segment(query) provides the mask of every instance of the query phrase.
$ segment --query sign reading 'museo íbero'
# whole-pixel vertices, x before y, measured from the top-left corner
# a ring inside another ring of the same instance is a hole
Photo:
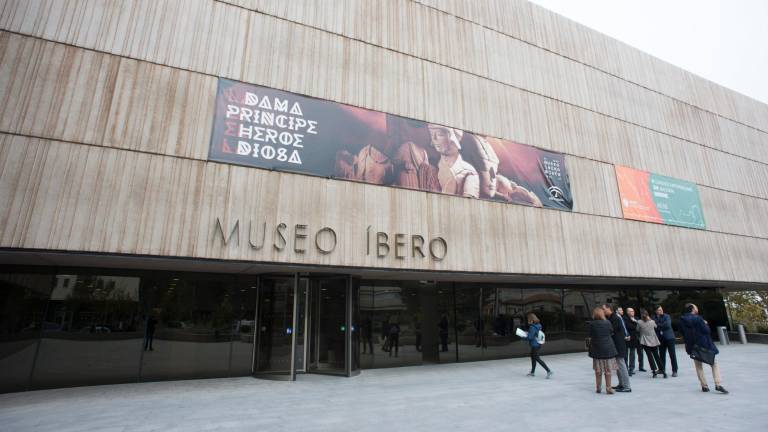
[[[250,220],[241,222],[239,218],[225,226],[220,218],[216,218],[214,228],[216,238],[220,240],[222,246],[231,246],[240,247],[247,243],[249,249],[255,251],[262,250],[265,246],[281,253],[305,254],[309,248],[313,248],[321,254],[333,253],[339,243],[338,235],[335,229],[327,226],[315,229],[306,224],[289,224],[281,222],[269,227],[266,221],[256,222]],[[434,261],[442,261],[448,253],[448,245],[445,239],[441,237],[426,238],[420,234],[390,233],[375,230],[369,225],[365,233],[365,252],[367,256],[374,255],[380,258],[393,257],[397,259],[430,259]]]

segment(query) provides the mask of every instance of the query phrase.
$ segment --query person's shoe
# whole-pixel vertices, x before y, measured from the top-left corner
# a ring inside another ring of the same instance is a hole
[[[635,373],[631,371],[629,372],[628,373],[629,376],[633,376],[634,374]]]
[[[667,377],[669,376],[665,373],[667,372],[662,372],[664,380],[665,379],[669,378]]]
[[[546,378],[546,379],[550,379],[552,377],[553,373],[554,372],[549,371],[548,373],[547,371]]]
[[[647,370],[642,368],[638,369],[639,372],[647,372]]]
[[[677,372],[673,372],[672,375],[672,377],[676,377],[678,376]]]
[[[630,392],[632,391],[631,388],[628,388],[623,387],[615,389],[616,392]]]
[[[613,390],[609,388],[606,389],[606,394],[610,395],[614,394],[614,390]]]
[[[620,385],[616,385],[618,386],[613,386],[612,389],[615,390],[619,391],[620,390],[624,388]]]
[[[729,394],[729,392],[721,386],[719,385],[718,384],[715,388],[715,390],[723,394]]]
[[[530,374],[529,372],[526,376],[530,377],[534,377],[535,375],[532,371]]]
[[[654,371],[652,373],[652,378],[656,378],[657,377],[657,373],[658,372]]]
[[[601,393],[601,388],[597,388],[596,391],[596,393]]]
[[[711,390],[707,387],[709,386],[702,386],[701,390],[703,391],[701,392],[708,392]]]

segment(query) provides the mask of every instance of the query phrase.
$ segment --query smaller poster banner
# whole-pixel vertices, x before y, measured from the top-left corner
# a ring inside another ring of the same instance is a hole
[[[615,168],[624,218],[629,219],[691,228],[702,229],[706,228],[697,185],[690,182],[617,165]]]

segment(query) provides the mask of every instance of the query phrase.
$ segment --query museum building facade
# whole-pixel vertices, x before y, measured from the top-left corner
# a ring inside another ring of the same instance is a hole
[[[0,392],[84,385],[233,376],[292,380],[308,372],[350,377],[365,369],[507,358],[528,355],[527,344],[514,334],[534,312],[546,331],[545,353],[582,351],[592,308],[606,304],[649,310],[660,304],[676,320],[686,302],[695,302],[712,325],[730,325],[723,291],[768,287],[768,106],[703,79],[525,1],[342,0],[334,1],[221,0],[39,1],[4,0],[0,8]]]

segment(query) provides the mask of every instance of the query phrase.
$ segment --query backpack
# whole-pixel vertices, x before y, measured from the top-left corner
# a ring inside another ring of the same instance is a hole
[[[545,344],[545,335],[543,331],[539,330],[536,336],[537,342],[542,345]]]

